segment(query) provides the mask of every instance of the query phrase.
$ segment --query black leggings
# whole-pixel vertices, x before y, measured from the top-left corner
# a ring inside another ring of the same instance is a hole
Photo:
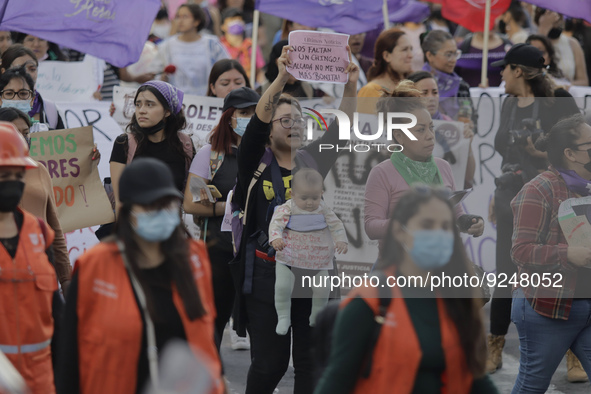
[[[512,245],[513,225],[513,214],[511,210],[510,202],[517,193],[511,190],[503,190],[497,189],[495,192],[495,210],[497,222],[496,264],[497,281],[506,280],[503,287],[496,287],[493,296],[491,303],[490,326],[490,332],[494,335],[506,335],[511,321],[512,289],[512,285],[508,283],[512,275],[517,272],[517,267],[513,262],[510,254]],[[500,274],[507,274],[507,279],[505,280],[505,276],[499,277]]]
[[[286,335],[278,335],[275,330],[278,321],[274,301],[275,271],[275,264],[256,257],[253,276],[253,293],[244,297],[248,320],[247,328],[250,335],[251,347],[251,365],[248,372],[246,394],[272,394],[288,368],[291,352],[293,359],[295,376],[294,383],[294,394],[308,394],[313,392],[313,361],[311,352],[312,342],[312,329],[309,325],[309,317],[311,310],[311,298],[292,298],[291,313],[291,320],[292,326]],[[294,268],[292,271],[296,277],[296,281],[301,281],[302,271],[307,271]]]
[[[228,264],[233,257],[233,253],[231,249],[223,248],[219,248],[211,245],[208,249],[209,257],[211,262],[213,287],[215,308],[217,313],[215,321],[215,337],[216,345],[219,352],[225,326],[228,322],[233,310],[235,293],[234,285]]]

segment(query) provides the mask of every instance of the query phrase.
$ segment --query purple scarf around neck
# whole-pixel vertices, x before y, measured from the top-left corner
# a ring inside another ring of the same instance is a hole
[[[40,109],[41,104],[40,100],[40,96],[38,92],[35,92],[35,97],[31,111],[28,112],[29,117],[33,118],[39,111]]]
[[[579,195],[583,196],[587,196],[591,195],[591,181],[583,178],[579,175],[573,170],[569,170],[558,168],[555,170],[557,170],[566,183],[569,190]]]
[[[463,79],[455,73],[449,74],[432,68],[429,63],[425,63],[423,70],[430,72],[434,77],[437,83],[440,97],[440,110],[452,118],[455,118],[459,110],[459,105],[457,99],[451,99],[456,98],[459,90],[460,83]]]

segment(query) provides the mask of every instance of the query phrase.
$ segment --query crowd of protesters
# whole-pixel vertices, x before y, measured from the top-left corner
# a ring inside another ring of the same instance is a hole
[[[431,4],[431,15],[418,28],[406,22],[388,29],[349,36],[345,85],[300,81],[289,73],[290,31],[318,29],[265,15],[258,29],[253,29],[254,1],[219,1],[215,4],[192,2],[180,5],[171,19],[164,1],[145,45],[158,53],[143,73],[102,63],[105,81],[93,97],[112,101],[113,87],[123,82],[136,86],[133,118],[113,144],[109,159],[115,221],[100,228],[101,243],[79,256],[72,269],[47,168],[29,155],[32,133],[65,128],[56,105],[35,89],[40,61],[80,61],[85,55],[29,34],[0,31],[0,367],[6,357],[31,393],[143,393],[148,386],[160,393],[172,389],[166,379],[188,382],[198,374],[203,393],[230,393],[220,349],[224,333],[229,331],[233,350],[251,350],[246,384],[246,394],[273,394],[293,359],[295,393],[498,393],[490,375],[502,368],[503,349],[511,321],[519,334],[520,363],[512,393],[545,393],[562,357],[567,357],[568,381],[586,382],[591,371],[591,289],[591,247],[569,245],[558,220],[559,207],[568,199],[591,196],[591,129],[569,91],[574,86],[588,86],[591,73],[591,24],[514,0],[488,35],[488,80],[480,80],[485,35],[442,19],[441,6]],[[427,297],[425,288],[356,288],[341,300],[341,293],[318,285],[308,289],[293,289],[306,275],[322,280],[339,274],[335,254],[348,251],[347,233],[341,221],[323,200],[323,180],[335,167],[340,151],[321,152],[319,145],[343,146],[336,119],[316,141],[304,141],[306,123],[299,99],[341,100],[339,109],[352,119],[355,113],[394,112],[412,114],[416,122],[406,132],[395,130],[392,137],[401,148],[371,168],[365,181],[364,232],[369,239],[378,241],[379,256],[372,270],[380,278],[427,277],[445,272],[462,277],[479,269],[469,258],[460,233],[479,238],[491,223],[496,230],[496,274],[510,276],[560,274],[560,290],[520,283],[495,289],[490,304],[490,328],[486,330],[480,288],[445,288]],[[470,87],[501,87],[505,93],[493,146],[503,159],[487,220],[451,202],[453,191],[477,187],[472,139],[478,132],[478,105],[470,96]],[[184,94],[223,98],[222,115],[203,146],[197,146],[185,132]],[[460,121],[468,155],[463,185],[457,185],[449,162],[455,160],[441,135],[434,132],[433,120]],[[186,376],[166,374],[164,350],[176,342],[189,356]],[[326,341],[315,341],[324,313],[337,305]],[[181,215],[190,214],[200,229],[200,239],[191,239]],[[327,346],[325,364],[320,370],[315,359],[320,346]],[[6,373],[0,370],[0,393],[11,392]],[[309,262],[321,248],[328,257],[310,269]],[[96,146],[87,154],[96,164],[101,158]],[[316,233],[325,245],[304,245]],[[434,158],[435,143],[442,144],[444,158]],[[195,195],[194,184],[205,185]]]

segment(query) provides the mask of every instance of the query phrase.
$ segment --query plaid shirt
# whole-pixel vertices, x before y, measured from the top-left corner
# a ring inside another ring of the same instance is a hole
[[[548,171],[542,173],[524,186],[511,203],[514,215],[514,228],[511,254],[513,262],[518,266],[518,283],[514,287],[521,287],[532,308],[540,315],[556,319],[568,320],[576,285],[578,268],[567,261],[567,251],[568,245],[558,221],[558,210],[561,203],[567,199],[577,197],[567,187],[565,182],[556,170],[551,167]],[[548,273],[551,280],[551,286],[545,287],[541,285],[536,288],[524,281],[520,282],[522,275],[531,281],[533,274],[538,274],[540,279],[544,278],[543,273]],[[559,277],[554,274],[562,274],[562,280],[558,282]]]

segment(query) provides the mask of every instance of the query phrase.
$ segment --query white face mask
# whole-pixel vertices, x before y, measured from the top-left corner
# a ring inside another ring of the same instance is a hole
[[[4,108],[14,108],[20,110],[25,113],[27,114],[31,111],[31,107],[30,100],[9,100],[3,99],[1,107]]]

